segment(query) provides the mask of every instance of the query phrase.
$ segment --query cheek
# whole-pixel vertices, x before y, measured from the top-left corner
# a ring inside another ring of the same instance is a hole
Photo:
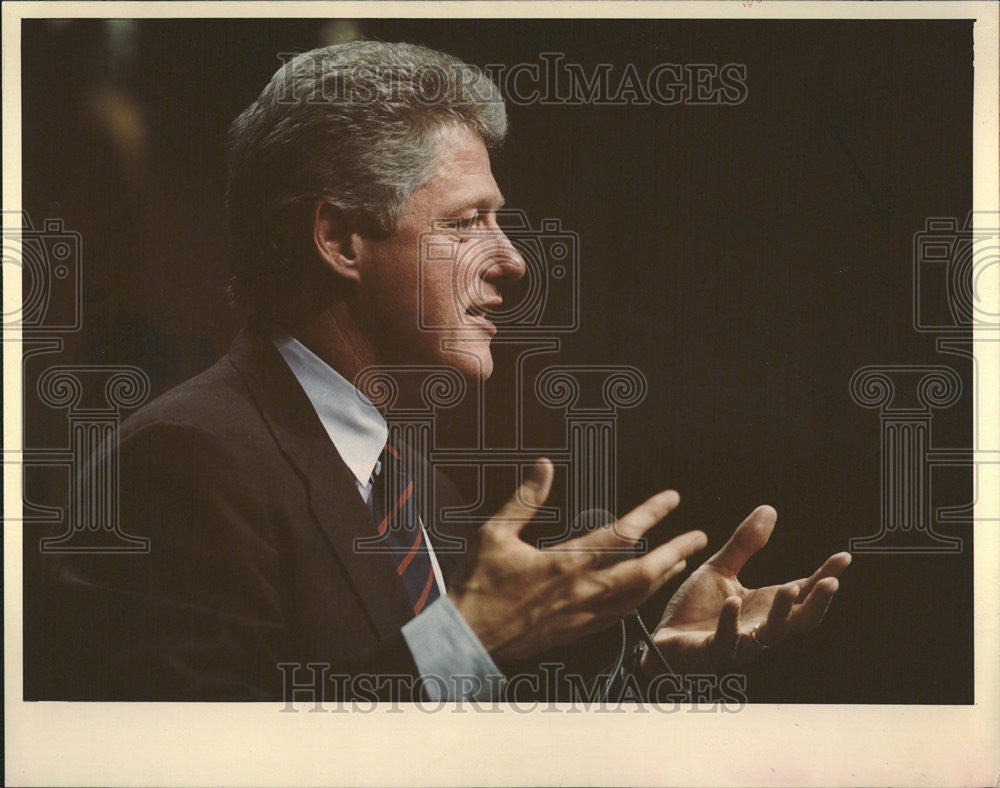
[[[484,243],[475,243],[455,262],[452,278],[453,289],[457,291],[465,300],[480,303],[488,298],[484,274],[495,262],[495,256],[492,252],[492,246]]]
[[[450,324],[454,320],[448,319],[464,312],[464,302],[457,270],[453,264],[443,262],[430,266],[425,266],[422,273],[422,280],[418,283],[420,295],[420,305],[427,313],[425,323],[431,324],[430,319],[438,321],[445,320]]]
[[[403,266],[396,266],[380,272],[380,279],[376,284],[378,301],[378,306],[388,315],[400,315],[415,312],[418,301],[418,275]]]

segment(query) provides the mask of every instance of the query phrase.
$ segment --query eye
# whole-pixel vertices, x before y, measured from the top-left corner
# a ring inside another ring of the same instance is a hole
[[[478,213],[474,215],[466,218],[457,218],[448,220],[445,224],[446,228],[461,232],[466,232],[474,228],[478,221],[479,217]]]

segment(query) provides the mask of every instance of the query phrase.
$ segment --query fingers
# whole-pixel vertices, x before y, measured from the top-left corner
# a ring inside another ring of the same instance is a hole
[[[852,556],[846,552],[841,552],[829,557],[815,573],[807,579],[798,581],[800,586],[798,602],[803,602],[819,581],[827,577],[838,578],[852,561]]]
[[[635,607],[651,595],[670,579],[684,570],[688,558],[707,544],[707,537],[702,531],[692,531],[680,535],[642,557],[616,564],[595,574],[607,587],[616,589],[630,597],[627,607]]]
[[[785,638],[789,631],[792,611],[800,590],[798,584],[793,582],[784,585],[779,588],[772,602],[766,621],[760,627],[757,634],[758,641],[763,645],[770,647],[779,643]]]
[[[798,633],[807,632],[817,627],[821,622],[831,602],[839,587],[839,581],[833,577],[826,577],[816,583],[804,601],[792,614],[789,621],[789,631]]]
[[[701,531],[690,531],[676,537],[647,554],[633,561],[654,577],[663,578],[657,587],[683,570],[687,559],[707,545],[707,535]]]
[[[607,551],[619,548],[631,548],[639,538],[676,508],[680,501],[680,496],[676,491],[668,490],[655,495],[617,521],[583,536],[565,543],[564,547],[570,547],[581,550]]]
[[[722,671],[735,661],[739,638],[739,621],[742,602],[741,598],[737,596],[730,596],[724,601],[717,625],[715,636],[715,645],[718,656],[718,670]]]
[[[766,544],[773,530],[777,515],[771,506],[761,506],[756,509],[738,526],[729,540],[718,552],[709,559],[709,564],[725,572],[737,574],[749,558]]]
[[[526,479],[498,512],[488,522],[491,527],[504,530],[516,535],[523,529],[546,500],[549,494],[554,474],[552,463],[547,458],[539,458],[532,467]]]

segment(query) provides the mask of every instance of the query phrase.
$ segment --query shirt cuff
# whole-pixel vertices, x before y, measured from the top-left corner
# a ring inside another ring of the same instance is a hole
[[[425,697],[431,701],[492,700],[500,697],[506,679],[489,654],[447,596],[441,596],[417,616],[402,627],[402,632],[419,671]]]

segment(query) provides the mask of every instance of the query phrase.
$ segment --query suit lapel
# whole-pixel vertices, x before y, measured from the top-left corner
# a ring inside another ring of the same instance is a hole
[[[360,604],[367,612],[371,625],[380,638],[390,638],[412,615],[412,609],[391,557],[382,553],[357,553],[355,540],[372,537],[375,527],[371,512],[358,493],[353,476],[323,428],[318,416],[295,377],[271,342],[245,326],[232,345],[228,357],[244,379],[279,447],[303,480],[315,521],[353,584]]]

